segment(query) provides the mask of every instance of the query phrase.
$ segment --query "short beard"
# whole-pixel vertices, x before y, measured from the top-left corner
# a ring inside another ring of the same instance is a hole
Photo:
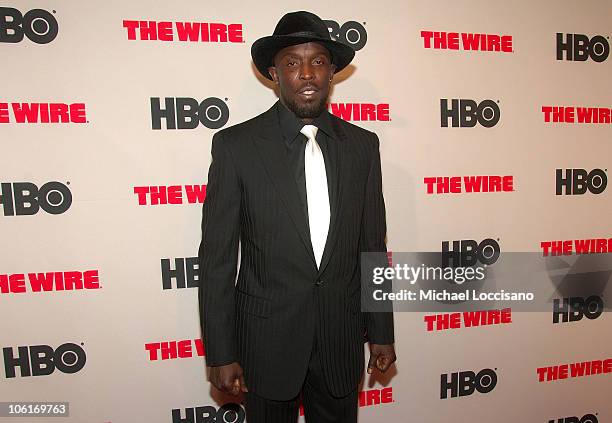
[[[318,102],[314,102],[308,103],[304,105],[299,105],[294,102],[286,101],[286,105],[288,109],[292,111],[298,118],[303,119],[314,119],[321,115],[325,111],[326,107],[327,98],[323,98]]]

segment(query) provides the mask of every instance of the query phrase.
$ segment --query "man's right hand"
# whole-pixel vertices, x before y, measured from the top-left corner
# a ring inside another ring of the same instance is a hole
[[[248,392],[243,375],[243,369],[236,361],[227,365],[209,367],[209,380],[216,388],[223,392],[236,396],[241,392]]]

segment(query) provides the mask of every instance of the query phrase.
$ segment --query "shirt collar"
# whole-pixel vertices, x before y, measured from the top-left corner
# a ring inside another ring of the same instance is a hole
[[[280,125],[284,140],[289,147],[294,140],[295,140],[304,124],[297,116],[279,101],[278,102],[278,116]],[[332,129],[331,119],[327,110],[325,110],[321,115],[314,119],[313,123],[319,130],[324,132],[328,136],[332,138],[334,137],[334,133]]]

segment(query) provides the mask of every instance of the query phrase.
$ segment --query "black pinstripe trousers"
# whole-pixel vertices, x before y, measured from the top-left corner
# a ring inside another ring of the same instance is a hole
[[[323,376],[319,352],[315,335],[307,373],[300,395],[288,401],[269,400],[250,392],[245,394],[245,407],[247,423],[293,423],[297,422],[300,399],[303,405],[306,423],[356,423],[358,410],[358,392],[357,387],[347,396],[339,398],[332,396],[328,389]]]

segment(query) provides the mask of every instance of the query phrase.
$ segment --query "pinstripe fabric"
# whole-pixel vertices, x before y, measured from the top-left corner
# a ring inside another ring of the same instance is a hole
[[[246,396],[244,405],[245,405],[246,416],[248,423],[296,423],[298,418],[299,402],[299,397],[285,401],[272,400],[259,397],[257,394],[249,392]]]
[[[303,212],[294,177],[288,165],[276,112],[277,103],[268,111],[248,121],[219,131],[213,136],[212,157],[202,219],[202,240],[199,250],[199,292],[200,319],[208,366],[215,366],[237,361],[243,366],[248,389],[265,398],[287,400],[297,395],[305,378],[313,339],[320,345],[320,361],[327,385],[334,396],[344,396],[358,385],[364,366],[363,353],[364,331],[370,342],[385,344],[394,342],[392,313],[361,313],[360,308],[360,281],[359,252],[364,251],[385,251],[385,208],[382,193],[378,137],[370,132],[331,116],[335,137],[329,139],[328,152],[333,170],[328,177],[330,188],[331,223],[319,271],[316,266],[309,236],[307,220]],[[238,243],[240,238],[241,264],[235,287]]]
[[[320,359],[320,350],[315,338],[308,366],[308,371],[302,389],[301,396],[306,423],[356,423],[358,411],[358,396],[357,385],[348,395],[338,398],[332,396],[325,381]],[[245,396],[245,405],[247,420],[251,423],[296,423],[299,405],[299,397],[294,398],[287,401],[280,401],[263,398],[252,392],[247,392]]]

